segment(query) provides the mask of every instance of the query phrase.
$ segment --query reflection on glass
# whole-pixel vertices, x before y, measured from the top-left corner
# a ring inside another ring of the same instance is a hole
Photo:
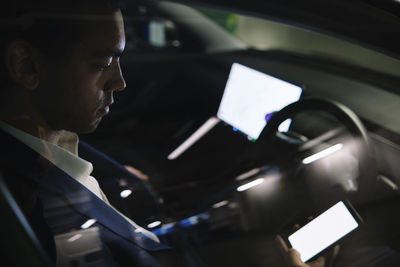
[[[261,178],[257,179],[253,181],[238,187],[237,190],[237,191],[241,192],[247,190],[264,182],[264,178]]]
[[[309,164],[320,159],[332,154],[340,150],[343,146],[342,144],[337,144],[335,145],[330,147],[317,153],[310,156],[302,160],[303,164]]]

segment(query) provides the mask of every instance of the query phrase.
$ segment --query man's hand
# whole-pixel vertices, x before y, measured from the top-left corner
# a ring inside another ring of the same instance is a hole
[[[148,175],[145,174],[141,171],[137,169],[132,166],[128,165],[124,165],[125,168],[130,172],[136,176],[140,179],[146,182],[149,182],[149,178]]]
[[[280,235],[276,236],[275,240],[281,252],[288,267],[325,267],[325,259],[324,257],[320,257],[318,258],[314,261],[307,263],[302,262],[299,252],[292,248],[288,248],[285,242]]]

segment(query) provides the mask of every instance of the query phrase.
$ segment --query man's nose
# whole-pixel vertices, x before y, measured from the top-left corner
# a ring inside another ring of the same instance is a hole
[[[112,75],[108,83],[107,89],[113,91],[121,91],[125,89],[126,87],[126,83],[122,73],[121,67],[119,62],[115,62],[115,66],[111,69]]]

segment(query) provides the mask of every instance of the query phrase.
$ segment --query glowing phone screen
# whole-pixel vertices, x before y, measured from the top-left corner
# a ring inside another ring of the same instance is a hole
[[[300,229],[288,237],[291,246],[299,252],[302,260],[305,262],[331,245],[338,240],[358,227],[360,226],[343,202],[339,202],[320,215]]]

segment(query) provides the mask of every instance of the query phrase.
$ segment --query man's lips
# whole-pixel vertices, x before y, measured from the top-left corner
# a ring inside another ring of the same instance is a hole
[[[105,106],[99,109],[98,112],[100,116],[104,116],[108,114],[110,109],[108,105],[106,106]]]
[[[98,109],[98,113],[100,116],[104,116],[108,114],[110,110],[110,107],[113,103],[114,102],[112,98],[107,101],[104,101],[102,106]]]

